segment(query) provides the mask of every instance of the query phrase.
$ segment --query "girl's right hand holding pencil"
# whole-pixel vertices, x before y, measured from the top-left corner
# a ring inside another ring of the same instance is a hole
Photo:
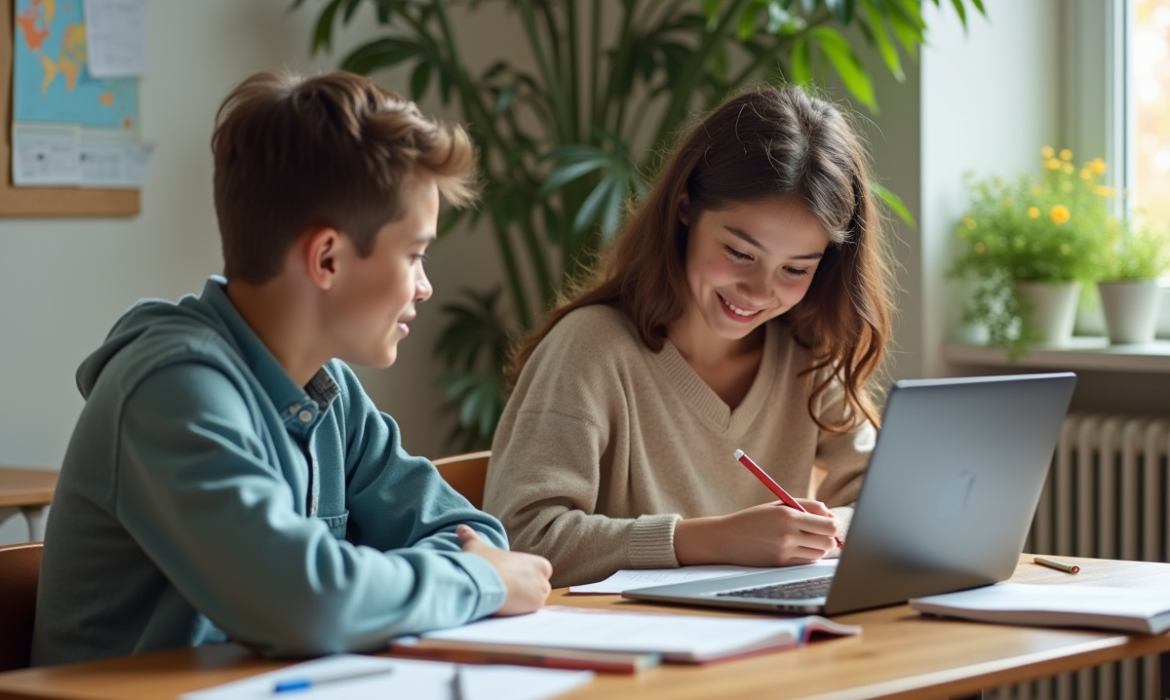
[[[780,501],[759,505],[727,515],[683,520],[676,524],[674,540],[676,556],[681,566],[719,563],[761,567],[788,566],[815,562],[836,549],[835,537],[839,534],[838,523],[832,512],[821,502],[808,499],[795,499],[809,512],[802,512],[786,506]]]

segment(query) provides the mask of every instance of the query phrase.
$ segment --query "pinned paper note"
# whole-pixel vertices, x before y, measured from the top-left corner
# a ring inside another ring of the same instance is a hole
[[[127,137],[125,133],[117,130],[82,129],[79,152],[80,166],[80,186],[85,187],[117,189],[122,188],[137,189],[144,185],[150,156],[154,144],[144,144]]]
[[[81,179],[80,156],[80,127],[76,125],[29,124],[17,122],[13,126],[13,141],[12,174],[14,184],[18,186],[46,186],[77,185]]]
[[[132,133],[119,129],[87,129],[74,124],[47,124],[18,122],[13,125],[13,183],[18,186],[74,186],[109,189],[137,189],[144,185],[153,144],[138,143]]]
[[[145,0],[84,0],[84,12],[86,31],[86,48],[89,71],[92,77],[101,78],[139,77],[146,74],[145,41]]]

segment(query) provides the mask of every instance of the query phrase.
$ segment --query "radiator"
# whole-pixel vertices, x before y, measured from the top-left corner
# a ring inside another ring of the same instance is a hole
[[[1065,420],[1049,474],[1025,548],[1027,552],[1062,555],[1170,562],[1170,530],[1167,518],[1169,486],[1167,457],[1170,438],[1170,417],[1159,418],[1116,415],[1070,414]],[[1160,668],[1157,656],[1106,665],[1042,681],[1005,687],[984,693],[988,700],[1140,700],[1158,697]]]

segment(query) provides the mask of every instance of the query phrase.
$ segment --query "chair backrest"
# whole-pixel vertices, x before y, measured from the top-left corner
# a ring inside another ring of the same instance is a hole
[[[488,463],[490,458],[490,450],[447,457],[433,461],[443,479],[454,489],[470,501],[473,506],[478,509],[482,509]]]
[[[29,666],[37,590],[43,546],[40,542],[0,547],[0,622],[0,668],[0,672]]]

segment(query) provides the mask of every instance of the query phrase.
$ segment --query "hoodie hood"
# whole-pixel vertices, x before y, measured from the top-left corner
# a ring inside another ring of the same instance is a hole
[[[193,295],[186,295],[177,303],[165,300],[149,299],[139,301],[117,321],[101,346],[84,360],[76,372],[76,382],[82,396],[88,399],[105,368],[118,357],[127,353],[138,354],[138,349],[155,354],[165,349],[166,344],[177,342],[189,343],[193,333],[213,333],[222,336],[235,345],[229,327],[206,301]],[[215,291],[222,295],[223,280],[215,277],[208,280],[207,284],[221,287]],[[208,297],[206,288],[203,297]]]

